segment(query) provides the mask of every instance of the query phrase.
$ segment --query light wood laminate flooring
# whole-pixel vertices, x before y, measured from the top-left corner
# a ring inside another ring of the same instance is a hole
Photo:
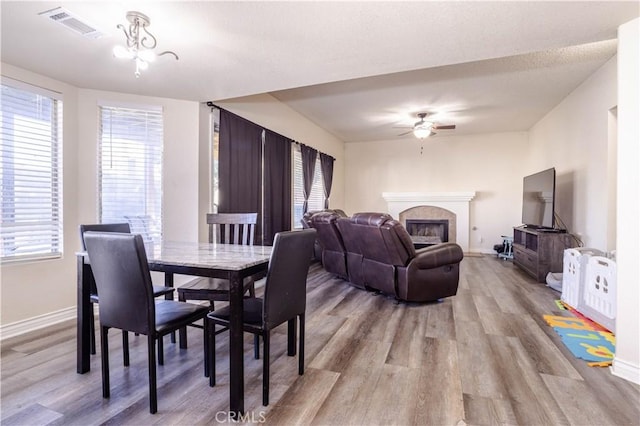
[[[393,299],[357,289],[325,272],[318,263],[311,266],[308,284],[305,375],[297,376],[297,358],[286,356],[286,326],[275,329],[271,344],[271,405],[261,406],[262,361],[253,359],[252,335],[245,336],[245,423],[281,425],[605,425],[640,424],[640,387],[610,374],[609,369],[588,367],[585,362],[574,358],[543,319],[542,314],[568,315],[553,303],[560,295],[542,284],[536,283],[509,262],[487,255],[466,257],[462,262],[458,295],[433,304],[396,303]],[[1,425],[189,425],[226,423],[229,392],[227,332],[217,337],[217,386],[210,389],[202,371],[202,330],[189,327],[189,349],[183,350],[165,340],[165,365],[158,368],[158,413],[152,416],[148,411],[146,336],[130,337],[131,367],[122,367],[121,333],[117,331],[110,332],[111,399],[101,398],[100,354],[91,357],[91,373],[76,375],[75,322],[70,321],[3,342],[1,362]]]

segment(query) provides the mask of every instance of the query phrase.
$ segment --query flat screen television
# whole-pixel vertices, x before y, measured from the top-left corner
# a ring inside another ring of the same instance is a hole
[[[527,227],[539,229],[553,229],[555,224],[554,214],[555,206],[555,168],[551,168],[528,176],[523,177],[523,194],[522,223]]]

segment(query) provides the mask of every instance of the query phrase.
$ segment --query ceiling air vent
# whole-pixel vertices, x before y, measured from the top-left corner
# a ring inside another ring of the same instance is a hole
[[[46,17],[55,22],[85,37],[95,39],[104,35],[104,34],[91,25],[81,19],[62,7],[58,7],[50,10],[39,13],[39,15]]]

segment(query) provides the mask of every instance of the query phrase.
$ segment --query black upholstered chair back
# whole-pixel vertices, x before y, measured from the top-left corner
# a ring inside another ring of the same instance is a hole
[[[82,250],[86,250],[86,247],[84,239],[84,232],[90,231],[99,232],[131,233],[129,223],[109,223],[105,224],[81,224],[79,230],[80,228],[80,238]]]
[[[299,231],[291,231],[281,232],[276,234],[265,285],[264,304],[264,319],[265,328],[270,329],[305,312],[306,304],[306,282],[316,234],[316,229],[306,229]]]
[[[152,283],[142,236],[137,234],[107,233],[93,232],[89,231],[84,233],[85,242],[100,299],[99,307],[100,321],[102,326],[119,328],[147,335],[153,334],[155,330],[155,304]]]
[[[90,231],[99,232],[109,232],[126,233],[130,233],[130,225],[127,223],[110,223],[106,224],[81,224],[79,228],[80,230],[80,237],[81,247],[83,251],[86,251],[86,246],[84,238],[84,232]],[[97,294],[97,290],[95,286],[95,281],[91,279],[91,294],[95,296]]]

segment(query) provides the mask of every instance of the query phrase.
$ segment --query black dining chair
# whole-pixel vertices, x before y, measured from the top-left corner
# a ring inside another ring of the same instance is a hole
[[[88,231],[103,232],[107,232],[130,233],[130,223],[108,223],[106,224],[80,224],[80,238],[82,251],[86,251],[86,247],[84,239],[84,232]],[[90,354],[96,354],[95,333],[95,325],[93,304],[99,303],[99,297],[96,289],[94,280],[92,280],[90,295],[90,300],[91,308],[89,311],[90,337]],[[169,296],[164,298],[173,298],[174,288],[156,285],[153,285],[154,297]],[[123,351],[124,365],[129,366],[129,356],[128,333],[123,330]]]
[[[316,229],[305,229],[298,231],[289,231],[277,233],[274,240],[273,250],[270,258],[264,291],[264,298],[244,298],[243,310],[244,318],[243,330],[263,339],[263,406],[269,405],[269,351],[271,330],[288,321],[288,356],[294,356],[296,352],[295,336],[296,318],[299,318],[299,335],[298,372],[301,376],[304,372],[304,345],[306,294],[306,282],[316,235]],[[207,314],[209,329],[209,342],[210,348],[208,364],[210,368],[210,386],[215,386],[215,325],[221,325],[228,329],[231,308],[227,306]],[[255,351],[255,359],[259,358],[259,346],[256,340]]]
[[[254,242],[255,227],[257,222],[257,213],[209,213],[206,218],[209,229],[209,243],[245,245],[253,246]],[[201,277],[190,281],[177,288],[178,300],[182,301],[195,300],[204,300],[209,301],[211,312],[215,309],[214,301],[229,301],[229,281],[221,278],[205,278]],[[253,277],[247,277],[244,281],[244,291],[249,293],[249,297],[255,297],[255,285]],[[180,330],[180,341],[181,347],[186,347],[186,330]],[[198,324],[191,325],[199,328]]]
[[[101,342],[102,374],[102,390],[104,398],[110,398],[108,344],[108,329],[115,328],[147,336],[150,403],[150,411],[153,415],[157,410],[157,389],[156,382],[155,341],[159,343],[159,356],[162,350],[161,343],[162,337],[190,323],[203,319],[209,311],[206,306],[170,300],[155,300],[148,263],[142,235],[136,234],[85,232],[84,237],[98,292],[100,294],[99,315]],[[204,365],[205,377],[208,373],[208,324],[205,320],[204,333]]]

